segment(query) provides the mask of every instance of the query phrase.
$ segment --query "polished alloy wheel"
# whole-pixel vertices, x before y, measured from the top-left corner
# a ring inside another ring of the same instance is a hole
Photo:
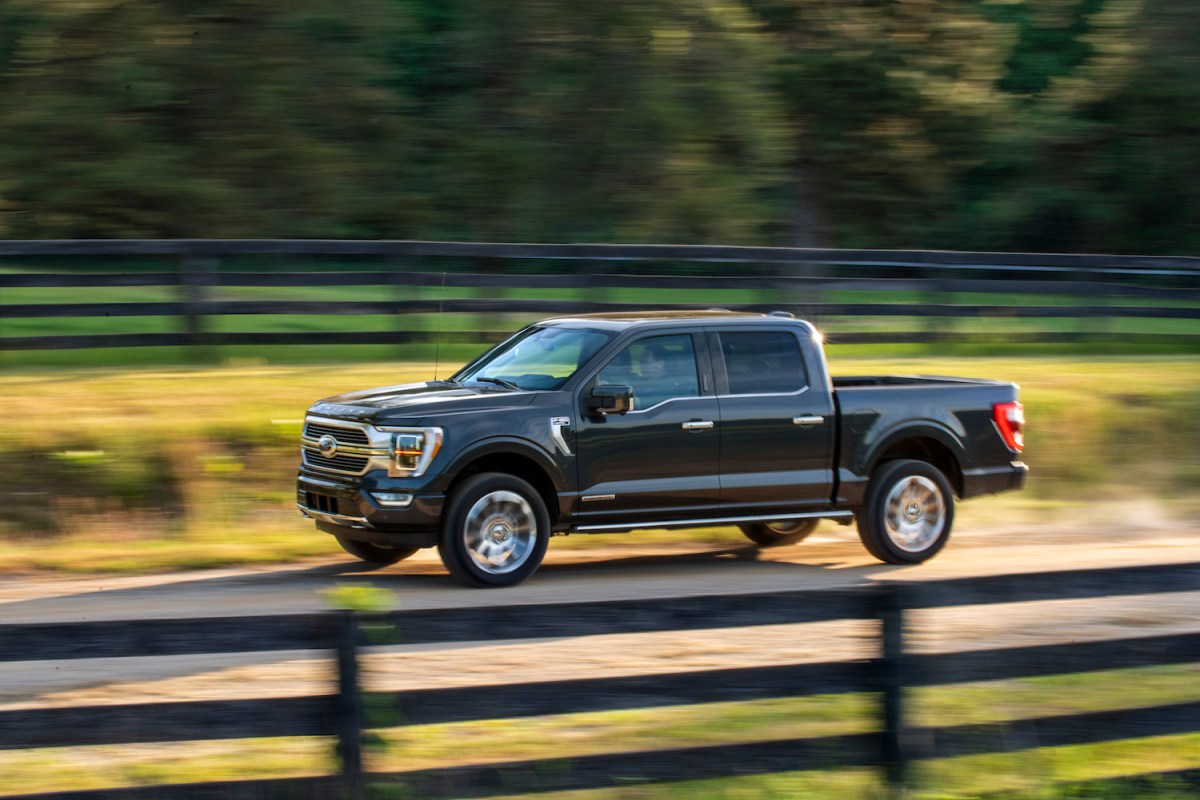
[[[946,504],[941,489],[931,479],[918,475],[910,475],[897,482],[889,492],[886,503],[885,518],[887,535],[895,546],[907,552],[916,553],[923,551],[936,541],[944,529],[946,520]]]
[[[485,572],[495,575],[508,573],[520,567],[532,553],[537,536],[537,521],[533,508],[527,500],[516,492],[501,490],[488,493],[478,499],[467,513],[463,532],[466,548],[476,566]]]

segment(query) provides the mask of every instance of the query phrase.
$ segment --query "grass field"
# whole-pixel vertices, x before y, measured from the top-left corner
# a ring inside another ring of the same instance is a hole
[[[313,400],[349,389],[429,378],[434,370],[429,363],[370,363],[328,367],[259,365],[237,362],[221,366],[129,369],[11,370],[0,374],[0,398],[11,425],[0,445],[1,494],[7,511],[0,523],[0,570],[147,571],[293,559],[330,552],[331,542],[298,516],[293,505],[297,444],[303,412]],[[845,359],[833,353],[830,365],[835,374],[916,373],[990,377],[1020,382],[1029,420],[1027,459],[1034,471],[1025,493],[968,504],[966,509],[1004,502],[1005,513],[1045,514],[1046,509],[1113,497],[1151,497],[1184,515],[1200,514],[1200,359],[1193,357],[1087,357]],[[732,528],[698,534],[718,540],[740,537]],[[588,546],[589,537],[571,537],[569,546]],[[442,377],[452,368],[443,361]]]
[[[377,727],[366,754],[370,770],[383,772],[513,760],[554,758],[558,769],[570,769],[570,759],[589,754],[760,741],[781,738],[850,734],[875,730],[877,698],[868,694],[831,695],[407,727]],[[292,737],[239,741],[12,751],[0,753],[0,793],[59,791],[181,782],[295,777],[336,772],[332,739]],[[1119,776],[1200,768],[1200,734],[1180,735],[918,762],[913,769],[911,798],[965,798],[998,791],[1012,792],[1012,798],[1123,798],[1131,796]],[[915,726],[1009,722],[1014,735],[1029,735],[1019,722],[1025,718],[1193,701],[1200,697],[1197,665],[1099,672],[913,690],[910,701]],[[744,798],[885,798],[879,769],[856,768],[808,771],[638,787],[530,795],[565,800],[617,800],[621,798],[701,798],[705,800],[740,800]],[[1139,788],[1135,796],[1169,800],[1193,796],[1194,788],[1166,779]],[[1057,782],[1104,781],[1084,795],[1052,786]],[[377,797],[409,796],[378,792]]]

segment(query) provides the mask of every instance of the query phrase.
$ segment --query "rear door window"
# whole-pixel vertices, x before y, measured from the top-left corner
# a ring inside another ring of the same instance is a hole
[[[734,395],[757,394],[787,394],[799,392],[809,384],[799,341],[790,333],[782,331],[763,331],[759,332],[720,332],[718,336],[729,385],[728,393]]]

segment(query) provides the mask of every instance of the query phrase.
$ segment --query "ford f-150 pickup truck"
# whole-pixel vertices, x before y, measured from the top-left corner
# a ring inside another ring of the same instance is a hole
[[[1021,462],[1024,417],[1015,384],[988,380],[909,376],[829,377],[820,335],[810,324],[780,311],[765,315],[717,311],[616,313],[556,318],[531,325],[467,364],[449,379],[352,392],[320,401],[309,408],[303,428],[297,498],[300,510],[355,558],[388,565],[434,545],[449,572],[465,584],[492,587],[518,584],[540,567],[551,535],[735,524],[760,547],[798,542],[822,519],[856,522],[862,542],[873,556],[888,563],[920,563],[941,551],[951,533],[956,499],[1021,488],[1028,468]]]

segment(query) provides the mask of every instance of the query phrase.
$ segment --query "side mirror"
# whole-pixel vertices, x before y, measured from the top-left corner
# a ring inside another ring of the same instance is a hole
[[[615,414],[624,414],[633,409],[633,388],[628,385],[600,385],[593,388],[590,395],[587,399],[588,412],[594,415]]]

